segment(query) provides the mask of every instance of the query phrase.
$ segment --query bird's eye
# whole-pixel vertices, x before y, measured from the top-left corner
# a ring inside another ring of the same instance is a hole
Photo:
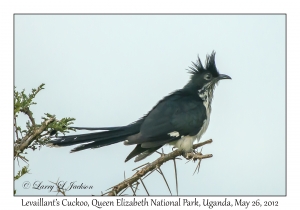
[[[211,80],[212,79],[212,75],[209,73],[208,73],[204,75],[204,79],[207,80]]]

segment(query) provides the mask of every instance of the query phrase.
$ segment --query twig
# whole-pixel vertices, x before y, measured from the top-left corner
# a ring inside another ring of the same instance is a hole
[[[31,122],[32,126],[33,126],[37,125],[35,123],[34,117],[33,119],[32,113],[29,109],[28,107],[24,109],[19,110],[28,116]]]
[[[14,123],[16,136],[17,140],[19,139],[18,134],[17,123],[15,115],[14,117]]]
[[[210,158],[214,155],[210,154],[204,155],[189,153],[186,154],[186,159],[190,159],[195,160],[200,159],[198,160],[203,159]]]
[[[200,147],[213,142],[212,139],[210,139],[208,140],[203,142],[197,143],[199,144],[194,144],[193,147],[193,149],[196,149]]]
[[[22,159],[22,160],[28,164],[28,162],[29,160],[25,158],[25,156],[18,155],[18,157]]]

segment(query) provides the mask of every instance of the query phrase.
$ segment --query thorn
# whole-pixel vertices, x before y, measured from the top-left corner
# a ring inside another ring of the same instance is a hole
[[[176,185],[176,189],[177,195],[178,197],[178,185],[177,174],[176,163],[175,159],[173,159],[175,172]]]
[[[127,187],[118,195],[122,195],[128,188],[128,185]]]
[[[185,164],[191,161],[191,159],[189,159]]]
[[[155,170],[159,173],[161,174],[161,172],[156,168]]]
[[[160,167],[158,169],[160,174],[161,174],[166,184],[171,195],[172,195],[170,188],[166,179]]]
[[[127,184],[128,186],[129,187],[130,187],[133,193],[133,196],[137,196],[136,195],[131,185]]]
[[[164,151],[162,147],[162,152],[154,151],[157,153],[161,155],[162,158],[165,154],[164,153]]]
[[[198,173],[199,173],[201,161],[203,159],[199,159],[199,161],[197,165],[193,174],[193,176],[198,168],[197,174]],[[200,155],[202,155],[202,152],[203,146],[200,151]]]
[[[139,182],[136,182],[136,187],[134,193],[136,196],[136,192],[138,189]]]
[[[140,180],[148,196],[150,196],[150,195],[145,185],[144,184],[144,183],[140,177]]]
[[[198,168],[198,172],[196,173],[199,173],[200,168],[200,164],[202,159],[200,159],[197,165],[193,174],[193,176]]]
[[[111,187],[107,189],[105,190],[107,191],[111,189],[115,187]]]
[[[144,164],[143,164],[131,170],[133,171],[139,168],[149,164],[149,162]]]
[[[147,174],[147,175],[143,177],[143,180],[152,173],[155,171],[153,169],[152,171]]]

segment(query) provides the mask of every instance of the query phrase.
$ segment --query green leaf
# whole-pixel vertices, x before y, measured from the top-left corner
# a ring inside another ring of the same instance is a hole
[[[28,166],[24,166],[20,171],[19,170],[16,176],[14,176],[14,180],[16,180],[23,176],[24,175],[28,173],[29,173],[30,170],[28,170]]]

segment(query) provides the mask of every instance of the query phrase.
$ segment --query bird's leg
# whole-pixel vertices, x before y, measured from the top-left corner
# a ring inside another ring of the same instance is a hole
[[[201,151],[203,150],[201,148],[201,150],[199,153],[197,149],[192,149],[190,152],[182,151],[182,155],[185,159],[190,160],[196,161],[198,159],[194,159],[194,156],[198,154],[201,155],[202,155]]]

